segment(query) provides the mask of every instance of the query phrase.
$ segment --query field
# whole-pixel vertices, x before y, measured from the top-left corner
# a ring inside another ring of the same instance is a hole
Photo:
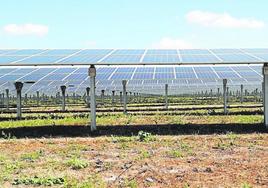
[[[111,100],[107,97],[104,105],[98,104],[97,118],[98,130],[90,133],[88,109],[80,98],[75,105],[73,100],[69,99],[66,113],[60,111],[60,104],[52,101],[43,101],[40,106],[35,106],[35,101],[29,100],[24,106],[23,120],[17,120],[14,107],[7,111],[2,108],[0,127],[0,183],[1,187],[33,187],[37,186],[68,187],[245,187],[268,187],[268,136],[267,131],[263,126],[263,111],[260,99],[249,96],[242,105],[236,97],[229,98],[229,110],[228,115],[223,115],[222,99],[212,98],[175,97],[170,97],[170,105],[168,110],[164,109],[163,98],[159,97],[145,97],[141,99],[133,98],[128,106],[128,114],[123,116],[121,104],[111,105]]]

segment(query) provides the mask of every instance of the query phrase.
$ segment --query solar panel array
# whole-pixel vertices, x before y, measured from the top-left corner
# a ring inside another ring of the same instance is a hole
[[[136,92],[145,92],[149,93],[153,91],[156,93],[162,93],[165,83],[169,84],[170,89],[176,91],[183,89],[184,90],[188,88],[191,92],[195,88],[203,89],[207,87],[208,88],[222,87],[222,79],[228,78],[228,86],[237,86],[241,84],[255,86],[260,86],[262,81],[262,66],[258,65],[250,66],[239,66],[164,66],[127,66],[111,66],[113,67],[101,66],[97,67],[96,85],[98,91],[104,89],[108,91],[114,90],[121,91],[122,89],[122,80],[128,80],[128,90]],[[49,67],[35,68],[31,67],[25,68],[8,67],[0,69],[0,87],[2,91],[8,88],[14,92],[14,82],[16,81],[27,82],[35,82],[30,84],[24,84],[23,91],[27,93],[34,93],[37,91],[54,94],[59,91],[59,87],[62,85],[66,85],[69,92],[85,93],[85,88],[89,86],[88,67]]]
[[[90,49],[56,49],[52,50],[40,49],[23,49],[19,50],[0,50],[0,66],[10,66],[19,65],[23,66],[38,65],[87,65],[91,64],[102,65],[118,65],[122,64],[127,65],[166,65],[189,64],[223,64],[240,63],[245,64],[249,63],[256,64],[264,63],[268,62],[268,49],[172,49],[168,50],[160,49]]]

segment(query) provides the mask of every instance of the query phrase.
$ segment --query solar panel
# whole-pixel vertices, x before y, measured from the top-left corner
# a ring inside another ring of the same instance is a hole
[[[245,54],[218,54],[217,56],[222,60],[225,62],[250,62],[254,61],[255,62],[257,61],[262,62],[256,58],[253,57]]]
[[[112,53],[112,55],[143,55],[145,51],[146,50],[136,50],[124,49],[120,49],[122,50],[117,50]]]
[[[96,63],[104,57],[106,56],[104,55],[90,55],[92,56],[86,55],[81,56],[77,55],[75,55],[70,57],[69,57],[62,60],[57,63],[60,64],[85,64],[94,63],[94,64]]]
[[[179,52],[180,54],[185,55],[212,55],[210,51],[206,49],[180,49]]]
[[[75,49],[56,49],[52,50],[49,50],[41,54],[44,56],[61,56],[70,55],[75,53],[81,50]]]
[[[8,55],[13,55],[17,56],[21,55],[26,56],[30,55],[29,56],[38,54],[46,51],[47,50],[39,49],[25,49],[21,50],[18,50],[9,52]]]
[[[212,55],[181,55],[182,62],[187,63],[221,63],[221,62],[216,56]]]
[[[28,57],[26,56],[0,56],[0,64],[11,64],[11,63],[22,59]]]
[[[50,64],[54,63],[59,60],[65,57],[63,56],[33,56],[28,58],[15,63],[13,64],[16,65],[21,64],[19,65],[30,64],[34,65],[37,64]],[[2,59],[1,57],[0,60]]]
[[[155,79],[160,79],[158,80],[165,79],[175,79],[174,76],[174,74],[172,73],[155,73]]]
[[[156,67],[155,72],[160,73],[169,73],[167,72],[173,73],[174,72],[174,68],[172,67]]]
[[[146,56],[147,55],[178,55],[178,51],[174,49],[169,50],[167,49],[151,49],[147,50]]]
[[[142,56],[140,55],[111,55],[106,58],[102,60],[102,62],[113,63],[125,63],[127,64],[133,62],[131,63],[135,62],[139,62]]]
[[[179,63],[180,61],[180,59],[178,55],[145,55],[143,60],[142,63],[157,63],[155,64],[160,63]]]
[[[143,79],[141,80],[146,79],[153,79],[153,73],[136,73],[133,75],[133,79]]]
[[[131,79],[132,74],[126,73],[115,73],[117,74],[113,74],[111,78],[111,79],[118,80],[118,79],[123,80],[127,80]]]

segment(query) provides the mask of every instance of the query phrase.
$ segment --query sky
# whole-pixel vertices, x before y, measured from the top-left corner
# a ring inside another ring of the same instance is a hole
[[[111,48],[162,48],[166,49],[175,48],[261,48],[268,47],[268,14],[267,10],[268,4],[268,0],[160,0],[66,0],[0,0],[0,48]]]

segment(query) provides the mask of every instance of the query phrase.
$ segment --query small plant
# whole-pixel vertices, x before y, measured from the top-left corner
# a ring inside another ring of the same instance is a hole
[[[130,180],[125,180],[124,185],[126,187],[133,188],[137,188],[138,186],[138,184],[136,180],[134,179]]]
[[[252,186],[251,185],[247,183],[243,183],[242,186],[242,188],[252,188]]]
[[[15,179],[13,183],[11,184],[16,185],[25,185],[42,186],[47,186],[60,185],[64,184],[64,181],[66,181],[62,178],[47,178],[35,176],[36,177],[30,178],[21,178]]]
[[[147,132],[141,131],[139,131],[138,134],[138,140],[142,142],[147,142],[153,140],[152,135],[152,134]]]
[[[184,156],[182,152],[183,151],[177,150],[171,150],[169,153],[170,156],[176,158],[180,158],[184,157]]]
[[[88,167],[88,163],[84,160],[82,160],[76,157],[73,157],[73,158],[67,161],[67,165],[73,169],[73,170],[77,170],[82,169]]]
[[[44,152],[43,150],[38,150],[40,151],[37,151],[29,153],[23,154],[21,158],[22,160],[31,161],[32,162],[38,159],[42,156],[43,156]]]

